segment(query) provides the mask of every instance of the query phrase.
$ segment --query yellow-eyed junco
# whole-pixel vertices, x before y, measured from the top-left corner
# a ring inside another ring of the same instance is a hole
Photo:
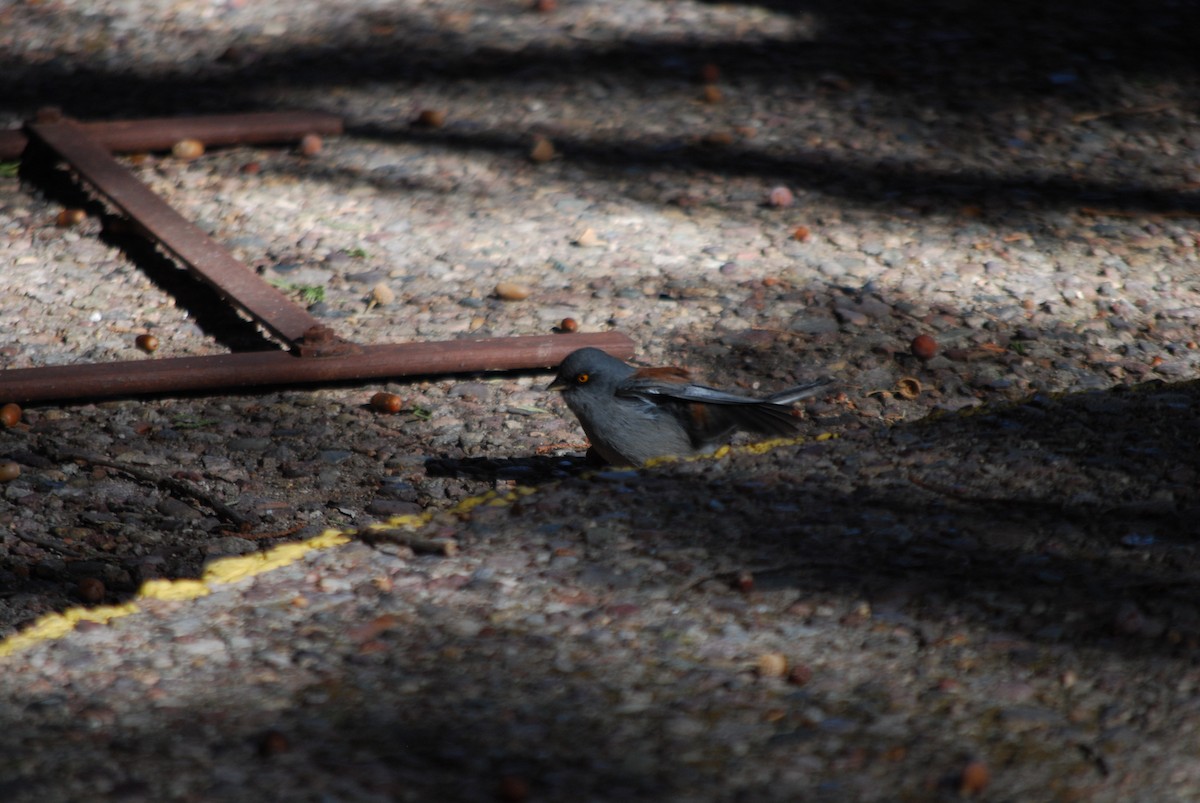
[[[548,389],[561,390],[566,403],[579,420],[595,452],[612,465],[641,465],[653,458],[665,456],[688,456],[712,451],[724,443],[738,429],[769,436],[787,436],[795,433],[799,423],[788,404],[812,396],[832,380],[824,379],[793,387],[762,398],[747,397],[692,383],[686,370],[678,368],[636,368],[595,348],[586,348],[570,353],[559,367],[558,375]]]

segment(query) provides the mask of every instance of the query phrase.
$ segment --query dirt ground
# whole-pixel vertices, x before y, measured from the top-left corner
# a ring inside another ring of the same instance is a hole
[[[1194,4],[833,4],[819,3],[347,1],[303,2],[0,2],[0,123],[15,127],[47,105],[83,120],[305,109],[342,115],[347,132],[304,154],[294,144],[120,156],[138,177],[245,263],[342,335],[364,344],[549,334],[571,317],[581,332],[622,331],[634,340],[638,364],[684,364],[714,385],[761,393],[826,375],[837,383],[803,405],[799,438],[635,470],[588,465],[582,433],[541,370],[32,404],[1,435],[0,563],[0,797],[6,800],[809,800],[1182,801],[1200,798],[1198,573],[1200,354],[1200,138]],[[34,172],[0,162],[0,369],[153,359],[279,347],[125,227],[67,171]],[[396,414],[368,403],[379,390],[401,397]],[[912,354],[919,335],[933,338],[936,354]],[[135,347],[141,333],[158,339],[152,355]]]

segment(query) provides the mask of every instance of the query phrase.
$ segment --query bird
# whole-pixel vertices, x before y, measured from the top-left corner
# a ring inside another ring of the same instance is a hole
[[[583,348],[570,353],[560,364],[556,377],[546,390],[560,390],[566,405],[576,415],[596,454],[613,466],[641,466],[658,457],[686,457],[711,452],[727,442],[737,430],[743,430],[764,436],[785,437],[795,434],[799,423],[789,405],[816,394],[833,380],[823,379],[795,386],[761,398],[745,396],[694,383],[686,370],[678,367],[638,368],[595,348]]]

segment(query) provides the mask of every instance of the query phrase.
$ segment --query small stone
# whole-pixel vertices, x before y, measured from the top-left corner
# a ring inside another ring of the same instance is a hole
[[[396,297],[394,292],[385,282],[380,282],[373,287],[370,296],[370,301],[373,305],[384,306],[390,305],[394,302]]]
[[[523,284],[512,282],[502,282],[497,284],[494,290],[494,294],[500,299],[508,301],[514,301],[523,300],[529,297],[532,293],[532,289]]]
[[[795,200],[793,192],[788,188],[784,186],[778,186],[771,189],[768,198],[768,204],[773,207],[778,208],[784,208],[792,206]]]
[[[787,673],[788,663],[786,657],[780,653],[765,653],[760,655],[756,663],[756,672],[761,677],[769,677],[773,678],[782,677]]]
[[[712,104],[716,104],[721,102],[723,98],[722,92],[716,84],[711,83],[704,85],[702,92],[702,98],[705,103]]]

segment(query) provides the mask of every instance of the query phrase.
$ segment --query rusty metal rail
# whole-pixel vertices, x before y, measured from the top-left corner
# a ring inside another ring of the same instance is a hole
[[[90,138],[111,152],[119,153],[166,150],[182,139],[197,139],[209,147],[248,144],[273,144],[298,140],[309,133],[325,136],[338,136],[344,131],[341,117],[323,113],[288,111],[170,118],[157,118],[77,123]],[[28,135],[22,130],[0,130],[0,160],[20,159],[28,143]]]
[[[239,307],[291,348],[290,352],[267,351],[207,356],[0,370],[0,401],[30,402],[240,389],[403,376],[552,367],[577,348],[593,346],[623,358],[632,355],[632,341],[621,333],[555,335],[381,345],[358,345],[344,340],[233,257],[203,231],[191,224],[110,156],[110,149],[163,149],[184,138],[196,138],[210,145],[295,139],[307,133],[341,132],[341,120],[324,115],[274,114],[88,124],[56,119],[27,125],[29,136],[66,162],[93,189],[136,223],[138,228],[230,303]],[[13,132],[0,133],[0,159],[14,143]],[[21,134],[21,148],[31,143]]]
[[[573,350],[586,346],[596,347],[627,358],[632,352],[632,341],[622,333],[610,332],[587,335],[553,335],[362,346],[360,353],[335,357],[306,358],[279,351],[250,352],[197,357],[171,358],[6,370],[0,373],[0,398],[21,403],[51,400],[104,398],[210,390],[241,390],[256,387],[322,383],[403,376],[552,367]]]
[[[91,139],[81,126],[69,121],[55,123],[34,123],[29,126],[29,132],[70,164],[94,189],[139,226],[196,276],[212,286],[225,298],[235,304],[285,342],[293,344],[302,339],[307,331],[321,323],[231,255],[205,232],[188,221],[114,159],[104,147]]]

